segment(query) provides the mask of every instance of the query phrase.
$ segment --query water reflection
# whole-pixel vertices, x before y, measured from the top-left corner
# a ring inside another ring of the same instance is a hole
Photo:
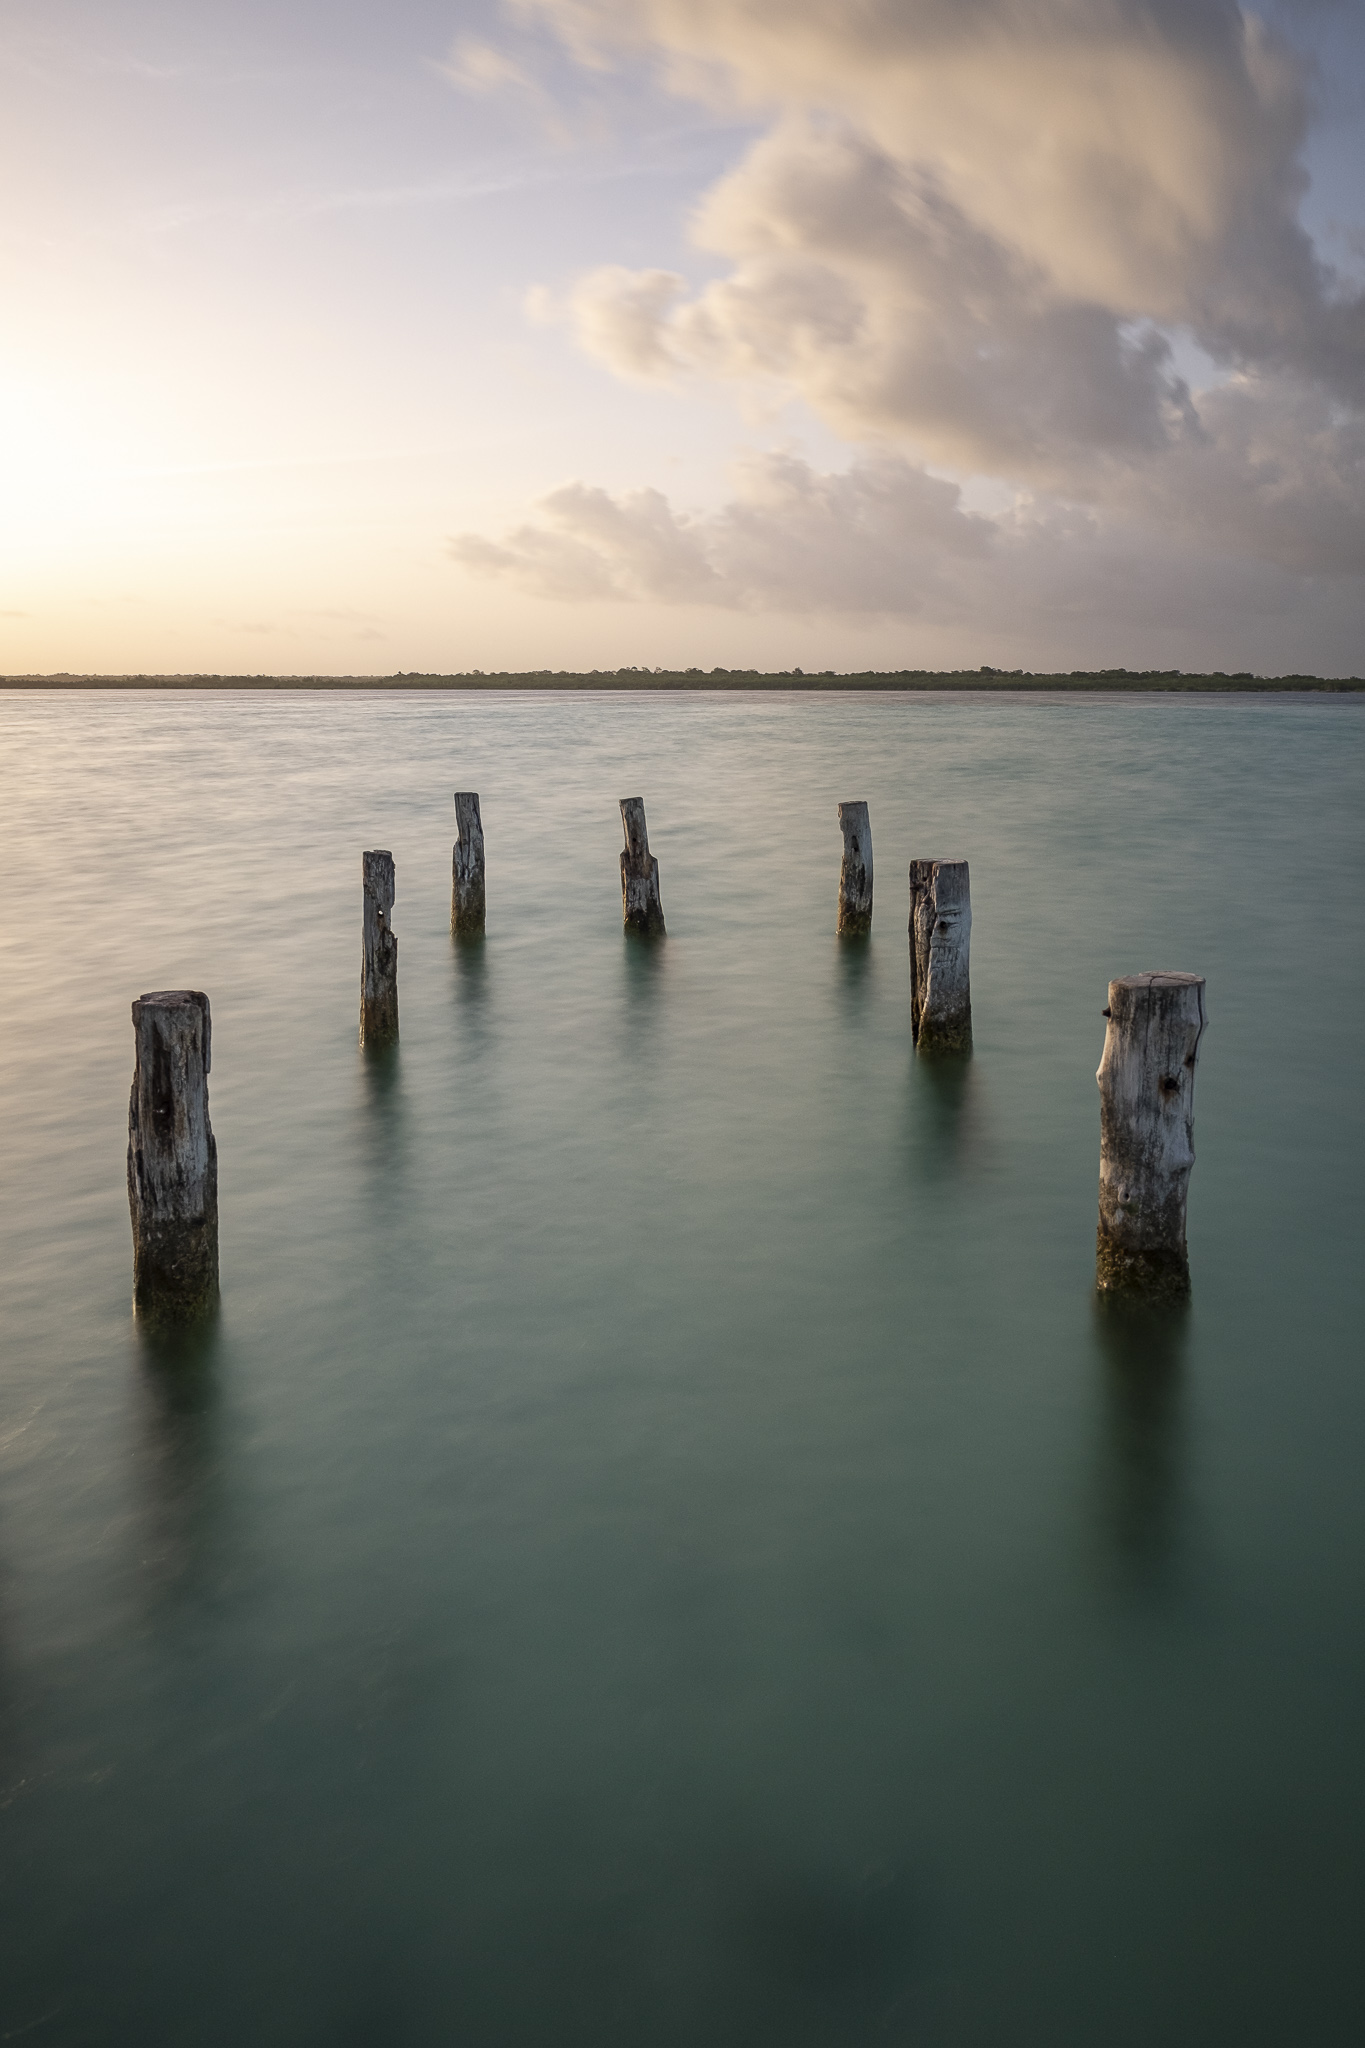
[[[187,1591],[201,1582],[218,1518],[219,1496],[217,1442],[220,1402],[218,1366],[221,1342],[220,1322],[216,1315],[200,1324],[177,1329],[138,1330],[137,1417],[137,1465],[142,1499],[137,1534],[138,1562],[143,1579],[164,1593]]]
[[[655,936],[639,934],[626,929],[623,933],[623,973],[628,1017],[633,1024],[649,1022],[657,1013],[667,956],[667,941]]]
[[[872,967],[872,943],[870,935],[847,935],[836,940],[838,966],[837,981],[841,1009],[847,1021],[862,1022],[864,1017],[864,1004]]]
[[[905,1870],[879,1862],[858,1873],[803,1869],[794,1856],[751,1874],[735,1898],[727,1931],[742,1960],[776,2000],[819,2001],[841,2012],[862,2037],[860,2022],[868,2008],[882,2011],[908,1988],[917,1968],[921,1922],[920,1899]]]
[[[1142,1305],[1097,1298],[1094,1323],[1103,1367],[1104,1408],[1099,1469],[1100,1512],[1109,1560],[1125,1589],[1146,1595],[1160,1594],[1170,1587],[1179,1558],[1183,1492],[1183,1437],[1184,1363],[1190,1310],[1183,1304]]]
[[[482,933],[474,935],[451,935],[456,1004],[465,1045],[469,1050],[481,1050],[490,1041],[488,1028],[490,989],[487,964],[487,941]]]
[[[912,1052],[909,1097],[912,1143],[917,1165],[940,1177],[962,1171],[971,1153],[977,1130],[977,1088],[971,1052],[916,1052]]]
[[[401,1053],[399,1044],[360,1047],[363,1094],[362,1134],[368,1167],[382,1176],[391,1172],[401,1159],[406,1139],[405,1099],[401,1087]]]

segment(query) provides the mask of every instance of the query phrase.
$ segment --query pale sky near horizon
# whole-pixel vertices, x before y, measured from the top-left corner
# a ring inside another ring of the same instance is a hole
[[[0,7],[0,673],[175,671],[342,673],[547,667],[1133,667],[1365,673],[1365,6],[1350,0],[949,0],[386,0],[4,0]]]

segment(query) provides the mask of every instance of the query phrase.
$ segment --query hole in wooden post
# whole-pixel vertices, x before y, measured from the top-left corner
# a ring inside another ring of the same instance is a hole
[[[1097,1077],[1101,1096],[1101,1150],[1096,1280],[1101,1293],[1180,1300],[1189,1294],[1189,1270],[1186,1237],[1187,1188],[1193,1162],[1193,1087],[1182,1083],[1182,1073],[1192,1073],[1205,1023],[1203,978],[1185,973],[1145,973],[1119,978],[1110,983],[1106,1041]]]

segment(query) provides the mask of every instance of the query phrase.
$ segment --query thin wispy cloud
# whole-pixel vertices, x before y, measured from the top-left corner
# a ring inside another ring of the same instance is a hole
[[[0,30],[0,70],[12,68],[36,77],[58,77],[74,73],[92,77],[168,86],[193,76],[200,68],[196,60],[186,55],[150,54],[136,48],[117,47],[114,43],[79,32],[63,34],[53,31],[50,21],[40,27],[12,23],[7,30]]]
[[[151,235],[175,235],[218,220],[251,223],[302,223],[323,217],[464,207],[517,194],[571,186],[594,187],[676,175],[698,130],[682,126],[656,137],[652,152],[549,163],[531,154],[490,168],[467,168],[420,182],[331,188],[303,187],[267,195],[166,203],[140,212],[133,223],[137,231]]]
[[[463,36],[454,44],[448,56],[433,67],[459,90],[480,96],[508,93],[527,94],[539,101],[546,99],[546,88],[505,50],[491,43]]]

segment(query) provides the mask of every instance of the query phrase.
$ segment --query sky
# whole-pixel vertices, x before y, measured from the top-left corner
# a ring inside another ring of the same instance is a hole
[[[1126,668],[1365,674],[1365,5],[1340,0],[889,0],[232,0],[0,0],[0,672],[375,674],[597,668]]]

